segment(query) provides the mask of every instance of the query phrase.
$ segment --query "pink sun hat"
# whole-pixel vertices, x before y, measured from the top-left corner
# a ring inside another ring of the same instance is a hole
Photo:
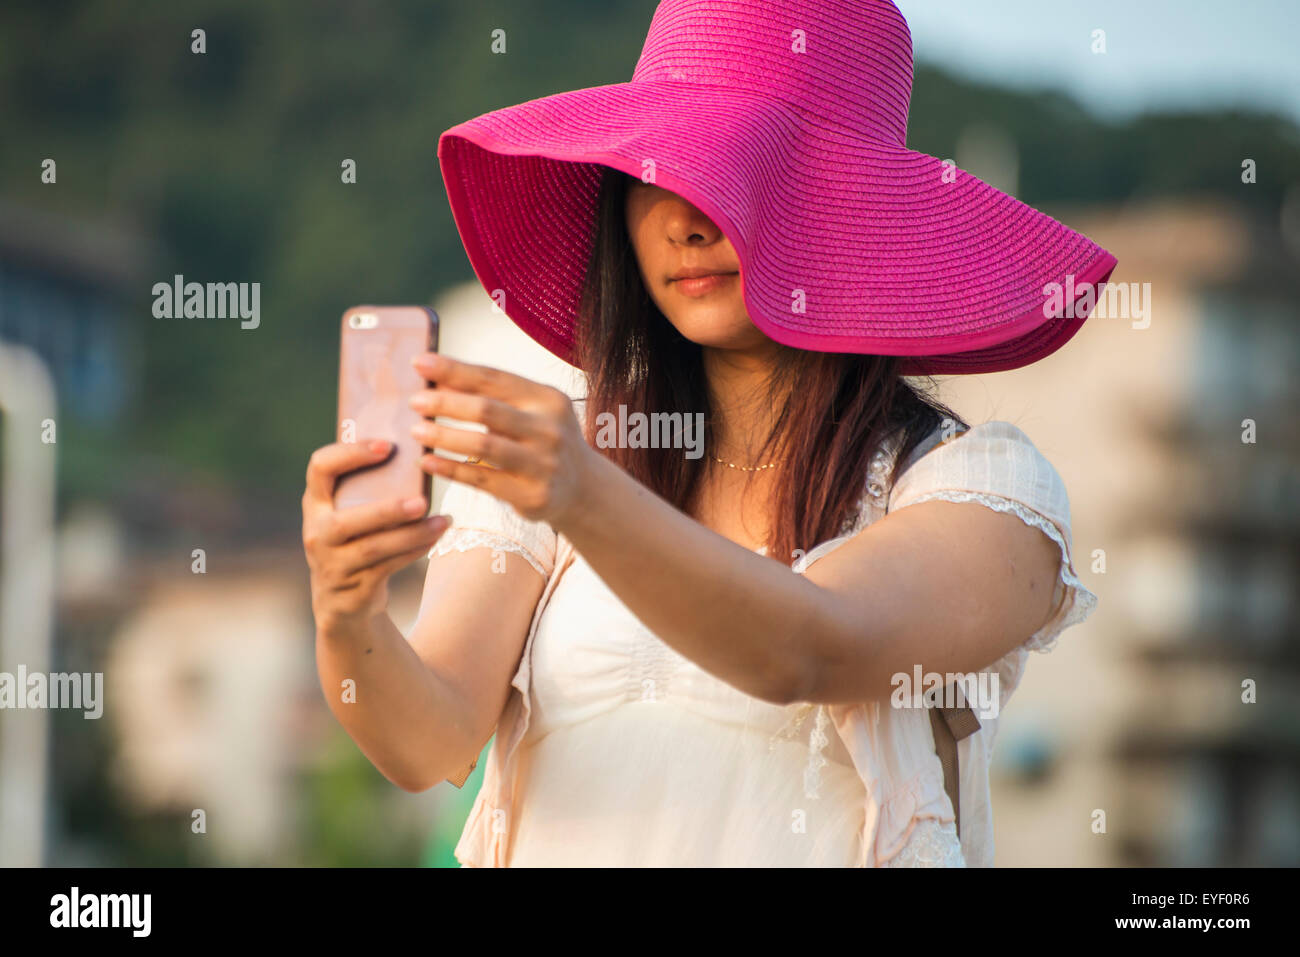
[[[573,365],[579,301],[591,251],[602,166],[612,167],[680,195],[713,221],[736,249],[745,305],[751,321],[770,339],[799,349],[903,356],[902,374],[979,373],[1019,368],[1053,353],[1080,329],[1117,260],[1091,239],[950,164],[905,146],[913,71],[911,33],[899,9],[886,0],[663,0],[656,9],[631,81],[554,94],[483,114],[441,133],[437,153],[455,223],[476,276],[518,326],[558,357]]]

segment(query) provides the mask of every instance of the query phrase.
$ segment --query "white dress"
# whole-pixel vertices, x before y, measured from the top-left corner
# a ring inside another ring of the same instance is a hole
[[[499,861],[509,866],[792,866],[992,866],[992,821],[988,798],[988,764],[997,718],[981,717],[981,729],[959,743],[962,836],[958,840],[927,720],[890,708],[840,709],[832,725],[827,708],[804,703],[781,706],[759,700],[710,675],[653,636],[577,554],[557,582],[537,621],[529,649],[528,706],[517,749],[493,770],[509,778],[483,790],[511,796],[509,815],[494,806],[506,801],[481,792],[467,827],[456,855],[469,867],[487,863],[474,849],[495,829]],[[851,526],[795,563],[798,574],[890,510],[924,500],[977,501],[1040,527],[1061,545],[1065,603],[1055,620],[993,666],[1001,677],[1001,704],[1016,687],[1030,648],[1046,649],[1062,629],[1086,617],[1096,599],[1078,580],[1070,563],[1068,502],[1060,478],[1023,433],[1008,422],[991,422],[977,427],[921,457],[891,491],[878,482],[892,464],[891,453],[878,454],[861,512]],[[431,555],[485,547],[521,555],[545,578],[554,568],[558,536],[545,524],[527,522],[487,493],[457,483],[450,488],[441,508],[456,520]]]

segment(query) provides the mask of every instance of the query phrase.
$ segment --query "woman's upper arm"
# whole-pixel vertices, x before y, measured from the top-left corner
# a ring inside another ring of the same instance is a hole
[[[548,526],[522,519],[507,505],[481,491],[454,483],[444,497],[441,511],[452,516],[453,524],[431,552],[419,614],[408,640],[426,666],[438,677],[454,700],[459,725],[456,736],[467,742],[464,763],[472,762],[490,736],[507,701],[531,622],[555,559],[555,535]]]
[[[418,656],[452,695],[458,720],[457,735],[469,743],[464,763],[471,762],[491,735],[508,698],[511,681],[518,666],[533,614],[546,582],[522,556],[483,545],[464,552],[453,551],[430,558],[419,615],[408,639]]]
[[[891,677],[921,667],[924,672],[969,673],[985,668],[1018,647],[1047,649],[1063,629],[1088,617],[1097,600],[1075,575],[1070,552],[1069,504],[1061,478],[1020,429],[1004,421],[980,425],[920,458],[892,489],[889,514],[808,568],[805,577],[827,590],[835,626],[830,633],[848,637],[856,628],[862,638],[843,637],[817,655],[814,674],[808,678],[821,700],[858,700],[887,696]]]
[[[885,698],[895,674],[911,675],[917,665],[926,673],[970,673],[987,666],[1020,645],[1049,620],[1061,552],[1050,538],[1015,517],[977,504],[928,501],[886,516],[811,568],[805,577],[826,589],[834,598],[839,634],[847,636],[820,659],[815,689],[820,700],[846,701]]]

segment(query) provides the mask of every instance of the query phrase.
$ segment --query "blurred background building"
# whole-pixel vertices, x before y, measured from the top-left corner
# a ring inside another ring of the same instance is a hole
[[[999,864],[1168,865],[1293,865],[1300,857],[1300,771],[1295,744],[1300,730],[1300,685],[1296,669],[1300,438],[1289,411],[1298,405],[1294,360],[1300,353],[1300,329],[1294,321],[1295,283],[1275,224],[1257,221],[1228,203],[1191,199],[1057,212],[1089,235],[1104,235],[1124,267],[1115,280],[1151,282],[1150,320],[1099,317],[1047,364],[976,379],[949,379],[941,389],[959,411],[976,419],[1007,418],[1022,426],[1060,471],[1072,498],[1074,563],[1100,604],[1089,621],[1066,632],[1050,656],[1032,656],[1028,674],[1004,716],[995,755],[995,819]],[[1245,419],[1274,435],[1244,443]],[[1095,810],[1106,812],[1106,834],[1091,830]],[[1247,680],[1260,686],[1256,703],[1243,703]]]
[[[307,573],[299,542],[301,476],[311,450],[333,438],[339,316],[357,302],[430,303],[441,314],[444,351],[577,391],[574,373],[519,333],[473,279],[450,218],[434,152],[438,132],[476,113],[552,92],[627,78],[655,4],[630,2],[596,18],[579,2],[477,9],[457,4],[337,2],[328,17],[280,15],[244,0],[139,12],[88,4],[0,13],[8,53],[0,62],[0,343],[39,356],[57,396],[56,535],[51,670],[105,673],[104,719],[65,712],[0,712],[0,795],[38,793],[45,864],[455,864],[450,854],[483,773],[412,796],[391,785],[369,764],[327,711],[315,671]],[[957,164],[1081,230],[1120,258],[1113,281],[1150,294],[1145,315],[1096,316],[1051,359],[1024,370],[934,383],[966,420],[1008,419],[1024,429],[1062,474],[1071,497],[1076,570],[1101,601],[1096,613],[1032,663],[1001,724],[995,757],[994,802],[998,865],[1300,864],[1300,637],[1297,626],[1300,429],[1295,420],[1300,342],[1300,101],[1293,63],[1268,59],[1299,21],[1289,6],[1263,2],[1252,19],[1205,9],[1169,36],[1150,28],[1165,0],[1136,9],[1107,0],[1084,14],[1009,1],[981,7],[981,25],[905,2],[919,57],[908,144]],[[153,319],[151,286],[178,273],[192,280],[261,282],[262,325]],[[424,562],[394,577],[391,615],[406,630],[417,613]],[[2,410],[0,468],[12,474],[17,440],[40,425],[35,411]],[[31,765],[3,742],[40,740],[48,755],[38,791],[5,788]],[[996,47],[1028,30],[1050,56],[1019,59]],[[0,671],[15,672],[28,635],[0,634]],[[1151,63],[1203,64],[1163,86]],[[0,534],[23,556],[15,513],[0,511]],[[207,54],[189,52],[194,25],[207,24]],[[490,53],[490,32],[507,29],[509,54]],[[1095,28],[1107,30],[1108,53],[1091,52]],[[57,183],[40,181],[45,159],[57,159]],[[344,160],[357,162],[356,184],[339,181]]]

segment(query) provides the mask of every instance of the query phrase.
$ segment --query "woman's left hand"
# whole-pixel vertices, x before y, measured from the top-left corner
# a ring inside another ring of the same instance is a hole
[[[461,462],[438,454],[427,454],[420,459],[423,471],[475,486],[512,505],[525,518],[560,526],[581,500],[597,454],[586,442],[569,397],[559,390],[498,369],[461,362],[435,353],[423,353],[412,361],[419,372],[436,385],[411,395],[410,405],[426,417],[440,416],[484,425],[487,433],[433,422],[418,423],[411,433],[427,447],[466,455],[480,463]]]

